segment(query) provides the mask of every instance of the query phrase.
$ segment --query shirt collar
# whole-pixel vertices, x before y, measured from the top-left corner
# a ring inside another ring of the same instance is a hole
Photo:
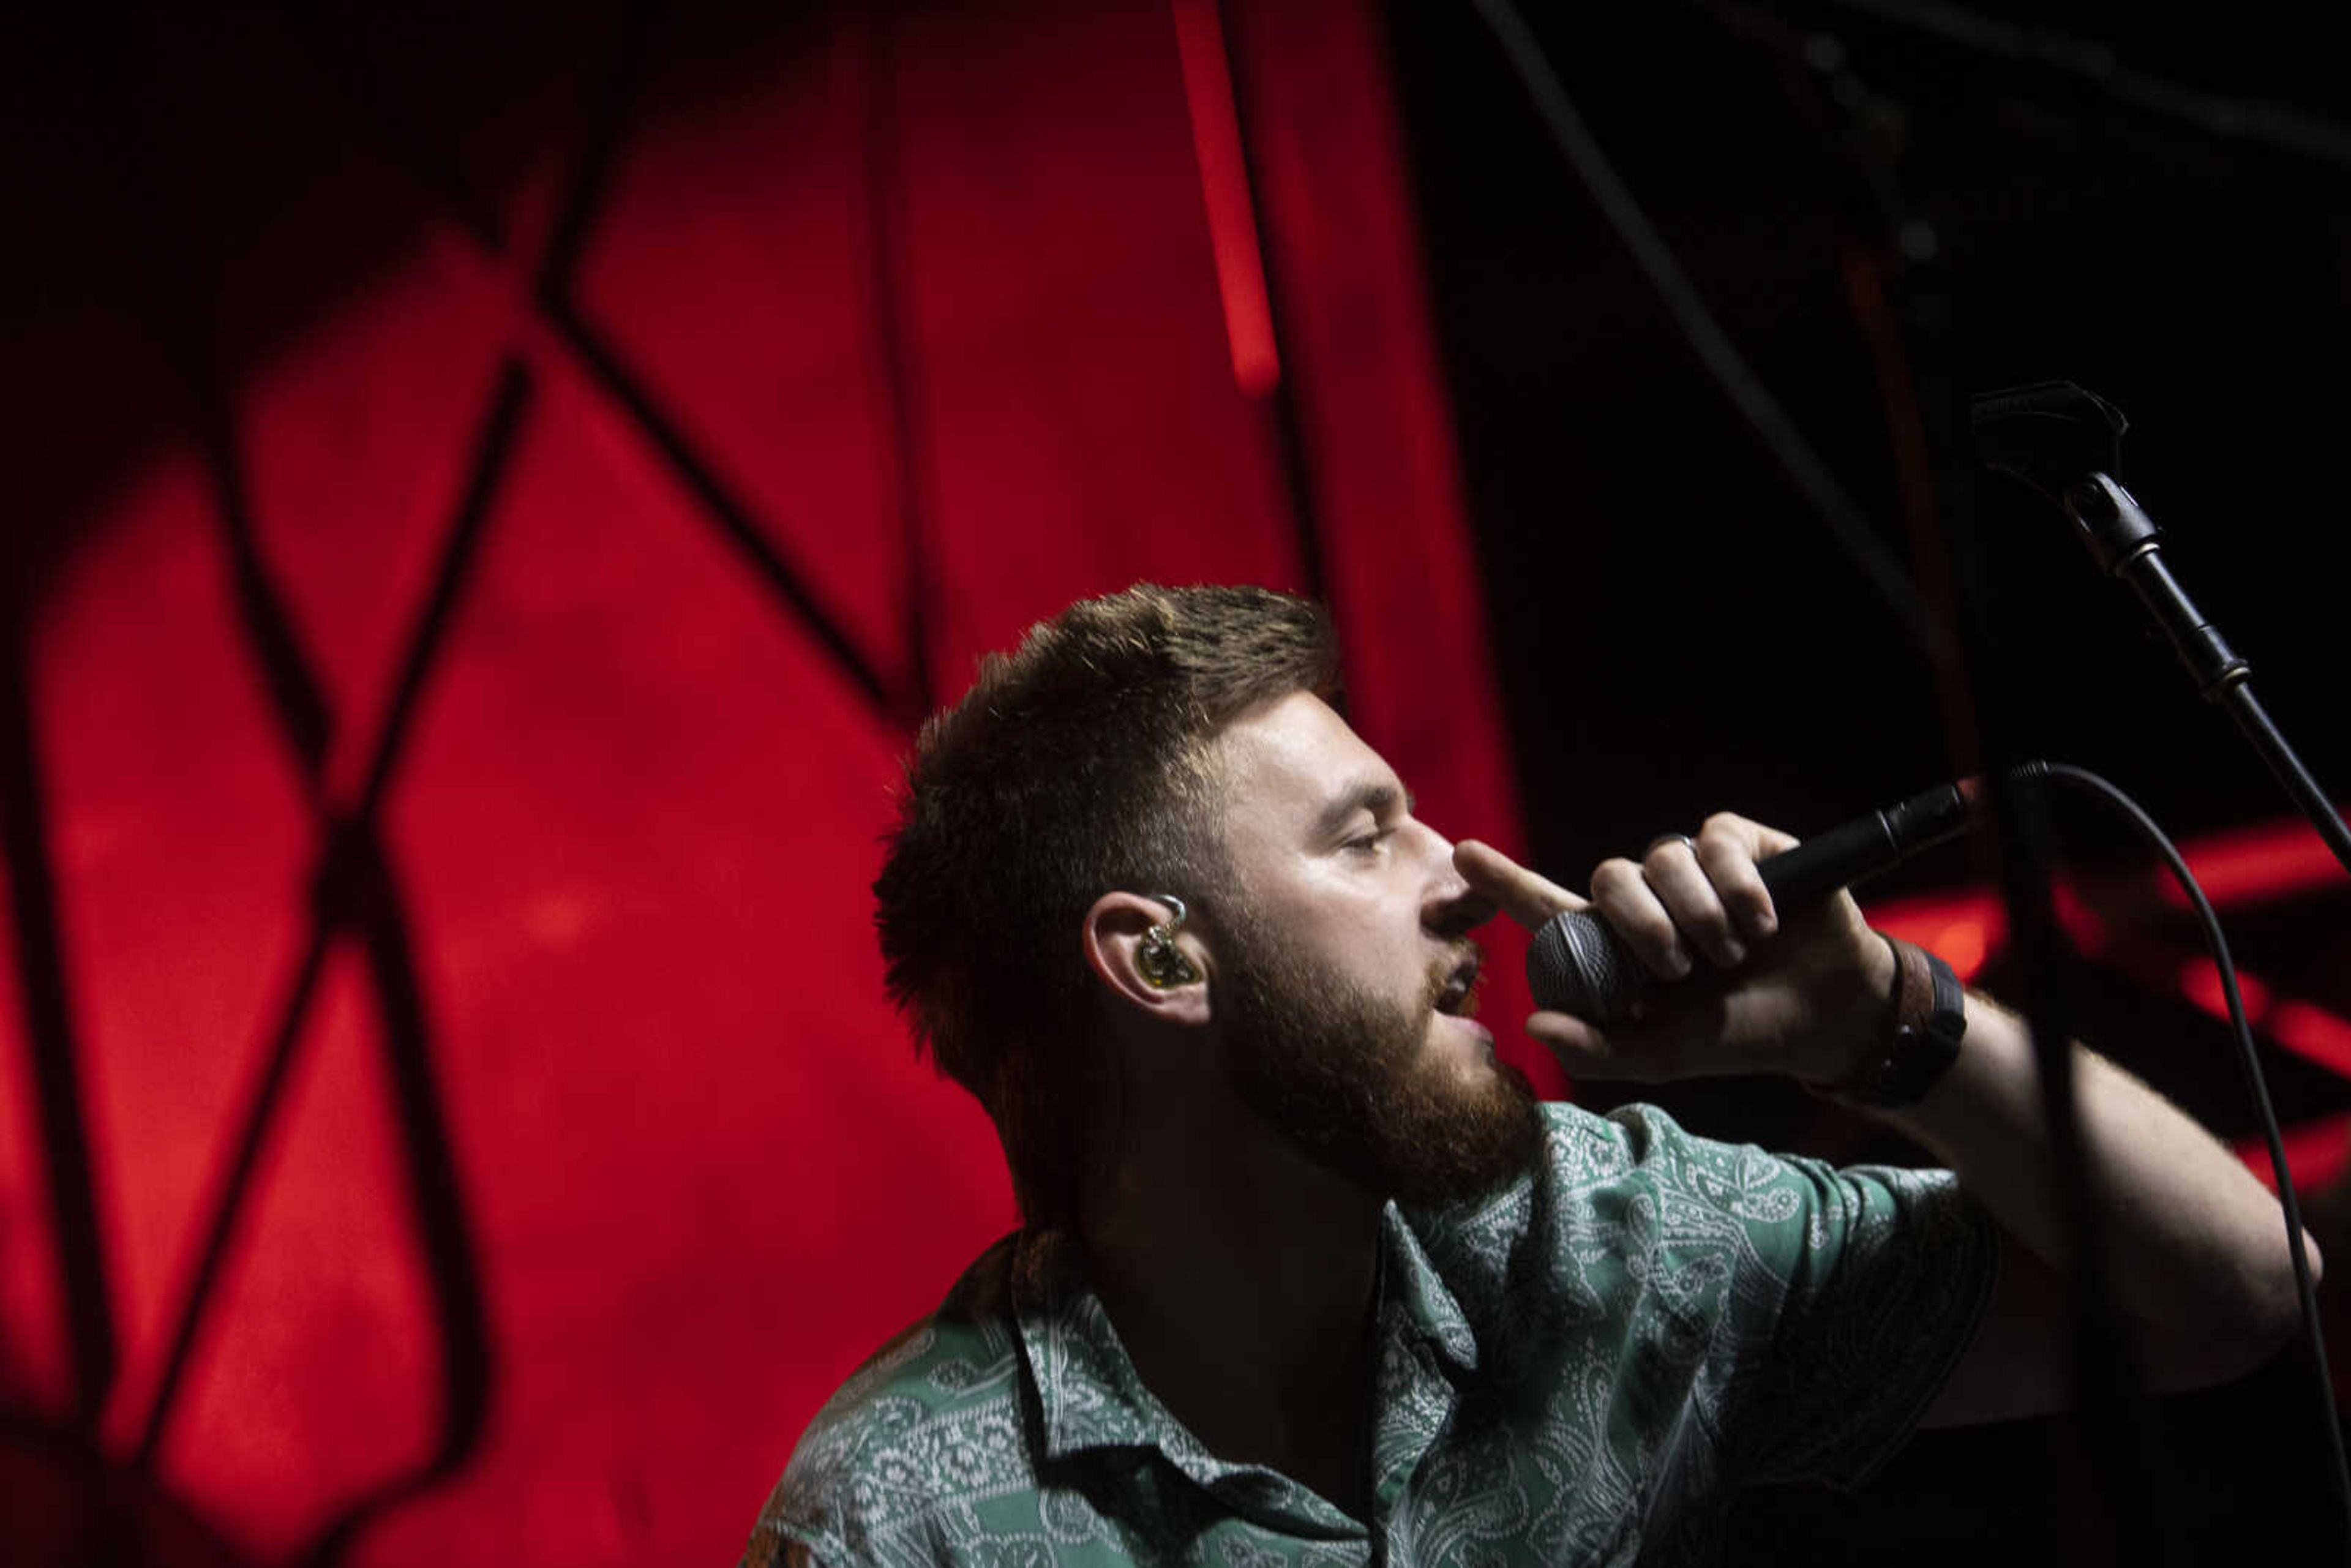
[[[1144,1385],[1120,1342],[1101,1301],[1087,1283],[1076,1239],[1062,1230],[1024,1232],[1015,1251],[1009,1286],[1017,1330],[1039,1401],[1044,1456],[1050,1462],[1093,1449],[1156,1448],[1204,1485],[1257,1467],[1229,1465],[1210,1454]],[[1390,1202],[1382,1212],[1379,1320],[1383,1338],[1403,1336],[1423,1341],[1451,1376],[1466,1376],[1479,1366],[1479,1347],[1467,1320],[1397,1206]]]
[[[1040,1402],[1045,1458],[1054,1461],[1088,1449],[1160,1446],[1165,1431],[1176,1426],[1137,1375],[1100,1301],[1085,1281],[1076,1239],[1061,1230],[1024,1232],[1014,1255],[1010,1283],[1016,1327]]]
[[[1480,1360],[1476,1338],[1452,1291],[1431,1263],[1415,1230],[1396,1204],[1390,1202],[1382,1216],[1382,1332],[1398,1331],[1426,1343],[1452,1376],[1464,1377],[1477,1370]]]
[[[1222,1461],[1199,1442],[1141,1382],[1100,1301],[1086,1282],[1075,1239],[1062,1231],[1025,1232],[1012,1261],[1011,1301],[1017,1331],[1039,1402],[1046,1465],[1088,1452],[1153,1450],[1237,1512],[1308,1537],[1361,1537],[1364,1527],[1330,1501],[1267,1467]]]

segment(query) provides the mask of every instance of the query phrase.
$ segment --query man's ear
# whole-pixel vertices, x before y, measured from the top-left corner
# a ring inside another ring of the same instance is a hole
[[[1207,948],[1197,936],[1183,927],[1176,908],[1162,900],[1128,892],[1106,893],[1087,911],[1081,937],[1088,966],[1115,998],[1163,1021],[1196,1026],[1209,1021]]]

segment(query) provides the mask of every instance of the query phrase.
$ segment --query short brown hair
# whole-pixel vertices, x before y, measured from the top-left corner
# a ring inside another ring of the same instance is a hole
[[[972,1092],[995,1120],[1024,1217],[1035,1226],[1072,1219],[1080,1114],[1094,1063],[1083,1048],[1090,994],[1077,935],[1086,911],[1106,891],[1167,892],[1192,901],[1217,892],[1224,854],[1207,750],[1217,734],[1249,708],[1293,692],[1335,693],[1336,647],[1327,614],[1312,601],[1255,587],[1162,588],[1146,584],[1076,604],[1029,630],[1014,653],[987,655],[968,693],[925,724],[907,768],[903,810],[873,890],[889,990],[939,1069]]]

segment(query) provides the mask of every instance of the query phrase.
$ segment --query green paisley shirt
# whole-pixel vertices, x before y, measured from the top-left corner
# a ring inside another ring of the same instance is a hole
[[[935,1313],[888,1343],[810,1423],[753,1531],[744,1565],[959,1563],[1019,1568],[1132,1561],[1257,1568],[1354,1568],[1361,1564],[1685,1563],[1714,1559],[1730,1490],[1744,1481],[1807,1479],[1855,1485],[1907,1435],[1965,1348],[1995,1273],[1996,1233],[1949,1173],[1832,1166],[1694,1137],[1656,1109],[1633,1106],[1604,1119],[1569,1105],[1547,1105],[1547,1155],[1532,1175],[1472,1207],[1383,1215],[1371,1520],[1364,1521],[1269,1468],[1221,1461],[1177,1423],[1135,1375],[1065,1234],[1023,1230],[982,1255]]]

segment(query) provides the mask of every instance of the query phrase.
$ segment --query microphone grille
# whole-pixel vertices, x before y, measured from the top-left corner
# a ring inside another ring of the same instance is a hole
[[[1531,990],[1540,1008],[1567,1012],[1604,1027],[1617,1020],[1647,987],[1648,973],[1614,931],[1596,916],[1580,910],[1555,916],[1540,929],[1530,946],[1526,964]]]

